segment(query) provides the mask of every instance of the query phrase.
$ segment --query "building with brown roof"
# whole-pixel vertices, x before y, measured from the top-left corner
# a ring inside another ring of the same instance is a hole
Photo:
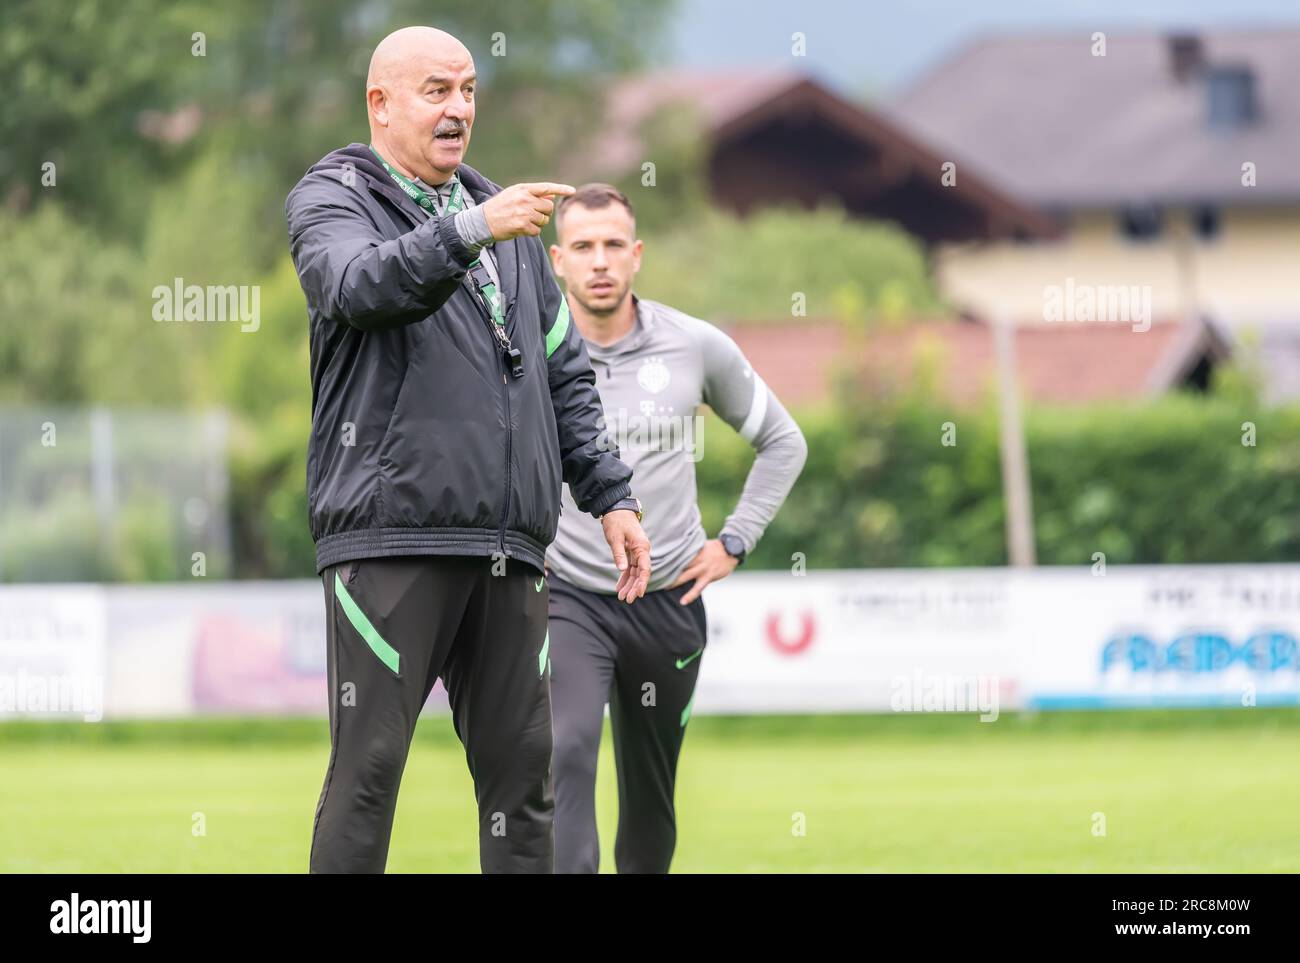
[[[764,69],[716,71],[677,69],[630,76],[611,87],[607,103],[607,122],[589,150],[573,151],[574,168],[564,174],[574,179],[616,179],[656,158],[656,146],[646,133],[659,111],[682,111],[707,146],[704,157],[711,195],[717,204],[744,214],[764,204],[795,201],[810,207],[832,198],[852,214],[894,221],[925,242],[1047,237],[1056,229],[1051,220],[978,176],[961,177],[952,188],[939,183],[941,158],[920,140],[883,115],[847,100],[811,78],[787,71]]]
[[[1211,317],[1229,332],[1300,318],[1300,130],[1300,29],[1219,30],[1201,34],[1123,33],[1001,36],[978,40],[940,64],[888,107],[888,115],[964,171],[982,177],[1059,222],[1062,236],[1051,243],[1019,244],[1001,242],[950,244],[935,253],[936,277],[945,296],[961,309],[984,316],[1006,315],[1019,321],[1042,321],[1045,290],[1065,284],[1142,287],[1148,292],[1154,317]]]
[[[615,178],[656,156],[645,130],[660,111],[686,106],[703,141],[709,187],[718,204],[744,214],[767,202],[836,200],[852,214],[895,222],[926,242],[938,287],[947,302],[965,317],[1010,320],[1026,329],[1015,338],[1023,385],[1029,399],[1052,403],[1131,399],[1183,383],[1197,385],[1253,327],[1271,400],[1300,397],[1300,170],[1300,99],[1291,94],[1300,79],[1300,30],[1272,29],[1198,34],[1112,33],[1100,48],[1094,33],[997,37],[976,41],[935,68],[890,105],[867,107],[850,102],[811,78],[780,70],[660,71],[626,79],[610,87],[608,122],[591,151],[575,152],[577,177]],[[733,330],[785,386],[795,403],[828,397],[827,367],[852,350],[839,327],[798,320],[780,326],[738,326]],[[969,403],[991,374],[992,348],[987,326],[952,321],[876,333],[870,351],[897,360],[901,372],[925,352],[956,358],[942,384],[956,401]],[[1146,332],[1107,312],[1115,292],[1130,293],[1143,304]],[[1095,308],[1092,324],[1059,319],[1063,291],[1068,315],[1080,291]],[[942,181],[945,164],[955,165],[951,186]]]
[[[915,321],[856,333],[838,321],[800,321],[795,322],[738,324],[726,328],[755,369],[784,403],[798,408],[830,402],[836,377],[853,376],[870,392],[893,393],[924,383],[937,398],[960,408],[981,404],[995,393],[996,362],[992,327],[984,322],[964,320]],[[1017,326],[1014,339],[1018,375],[1023,396],[1031,403],[1054,405],[1138,401],[1178,388],[1204,389],[1213,369],[1229,356],[1228,344],[1208,322],[1157,321],[1143,331],[1129,325],[1095,322]]]

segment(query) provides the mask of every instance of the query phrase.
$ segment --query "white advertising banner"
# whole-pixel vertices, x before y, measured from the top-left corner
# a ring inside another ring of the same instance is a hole
[[[1103,575],[1088,568],[833,571],[808,573],[740,572],[706,590],[709,632],[694,710],[700,714],[943,710],[977,712],[986,719],[1011,708],[1097,708],[1135,706],[1300,704],[1300,565],[1109,567]],[[326,705],[324,606],[321,583],[306,581],[147,586],[0,586],[0,716],[111,717],[262,713],[324,714]],[[446,705],[440,684],[428,704],[435,711]]]
[[[882,570],[813,573],[801,577],[783,573],[738,573],[705,590],[710,637],[702,663],[695,712],[811,712],[915,710],[925,708],[977,708],[959,704],[961,694],[994,693],[1004,707],[1018,700],[1019,647],[1007,573],[1001,570],[915,571]]]
[[[1130,706],[1289,705],[1300,703],[1300,565],[1111,567],[1104,576],[1044,570],[1016,578],[1016,606],[1024,621],[1024,681],[1030,706],[1040,708],[1097,708]]]
[[[327,707],[323,590],[319,582],[277,582],[219,583],[209,586],[131,586],[112,589],[109,606],[110,648],[109,713],[114,716],[162,716],[195,713],[326,713]]]
[[[97,722],[105,713],[106,640],[105,589],[94,585],[59,585],[55,586],[13,586],[0,588],[0,720],[15,718],[77,718]]]
[[[1284,705],[1300,704],[1300,565],[1227,565],[1086,568],[852,571],[810,574],[802,578],[784,574],[737,575],[707,590],[711,643],[702,668],[697,712],[950,710],[987,712],[1003,709]]]

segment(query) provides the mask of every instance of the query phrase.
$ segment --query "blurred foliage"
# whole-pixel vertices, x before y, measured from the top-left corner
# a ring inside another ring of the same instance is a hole
[[[212,3],[152,0],[9,0],[0,38],[0,239],[0,404],[143,405],[179,410],[221,407],[230,411],[229,472],[236,576],[311,576],[315,558],[306,519],[305,460],[311,409],[305,304],[288,256],[282,200],[304,169],[332,148],[368,138],[362,90],[369,54],[376,40],[403,23],[436,23],[461,37],[474,53],[482,82],[469,162],[500,183],[549,178],[601,134],[598,101],[609,78],[647,63],[661,44],[671,1],[539,0],[525,4],[347,0]],[[1115,563],[1290,559],[1300,545],[1300,413],[1261,410],[1245,378],[1228,376],[1209,398],[1170,397],[1141,407],[1030,412],[1028,426],[1039,558],[1047,564],[1088,564],[1096,550]],[[634,170],[620,183],[635,204],[646,253],[637,291],[713,321],[791,319],[791,293],[804,292],[808,317],[887,323],[940,311],[919,245],[894,227],[851,220],[842,211],[767,209],[743,221],[708,204],[699,126],[686,107],[653,114],[642,133],[656,167],[653,186]],[[805,552],[810,567],[1001,564],[1005,556],[994,410],[951,412],[930,401],[921,375],[908,395],[869,398],[854,394],[801,418],[810,445],[809,465],[749,566],[789,567],[791,553]],[[20,556],[26,577],[152,580],[188,570],[187,521],[160,506],[167,485],[135,477],[107,533],[84,484],[14,493],[9,465],[4,495],[30,497],[30,510],[6,513],[2,563]],[[153,291],[180,276],[188,284],[257,285],[261,326],[154,321]],[[733,507],[753,455],[748,446],[712,417],[698,488],[710,533]],[[32,448],[42,463],[24,478],[54,477],[76,448]],[[1258,447],[1240,445],[1242,421],[1258,424]],[[940,446],[941,424],[958,424],[957,447]],[[56,184],[40,182],[44,163],[55,163]],[[193,56],[194,32],[204,33],[205,57]]]
[[[36,405],[0,411],[0,581],[157,581],[188,577],[194,560],[192,552],[203,551],[207,575],[227,578],[231,573],[225,518],[228,498],[221,441],[226,431],[221,416],[122,407],[92,409],[51,405]]]
[[[631,6],[608,0],[461,3],[390,0],[167,2],[160,0],[71,0],[65,4],[10,0],[0,40],[0,257],[6,268],[0,283],[0,403],[42,409],[65,405],[148,405],[177,411],[223,407],[232,414],[229,454],[235,571],[242,576],[309,575],[315,570],[305,502],[305,462],[311,407],[305,303],[287,253],[283,200],[300,175],[328,150],[367,138],[364,76],[374,43],[400,25],[429,22],[457,34],[473,52],[480,79],[478,122],[469,161],[500,183],[546,177],[600,119],[591,108],[605,77],[635,68],[658,49],[671,0],[651,0]],[[166,579],[188,571],[190,547],[177,540],[178,522],[144,486],[118,506],[108,531],[86,486],[86,449],[70,436],[57,447],[43,447],[24,434],[20,450],[39,461],[22,479],[44,479],[50,490],[16,490],[13,466],[5,466],[3,550],[7,559],[21,558],[24,578]],[[179,277],[186,284],[256,286],[260,300],[259,330],[243,332],[238,324],[153,320],[154,291]],[[42,182],[52,162],[54,183]]]
[[[710,207],[708,180],[708,139],[703,133],[704,121],[696,107],[689,103],[670,103],[654,111],[636,129],[636,138],[649,155],[637,167],[611,176],[611,183],[622,190],[634,207],[638,231],[643,236],[665,236],[675,227],[696,223],[701,213]],[[582,148],[593,156],[599,156],[602,130],[589,131],[592,140]]]
[[[282,199],[303,171],[322,154],[351,141],[368,141],[363,86],[370,54],[378,40],[398,26],[425,23],[445,28],[463,40],[474,56],[481,80],[480,108],[491,122],[475,127],[470,163],[509,183],[547,170],[575,139],[575,131],[596,121],[590,105],[603,75],[632,69],[658,50],[671,0],[645,0],[631,5],[609,0],[534,0],[458,4],[442,0],[229,0],[220,4],[191,0],[8,0],[0,33],[0,87],[7,95],[0,113],[0,200],[20,213],[43,201],[62,204],[110,235],[133,236],[142,224],[141,196],[166,194],[179,221],[205,226],[184,214],[187,198],[171,178],[214,147],[236,160],[248,194],[243,203],[258,214],[262,229],[247,238],[264,260],[283,249],[283,234],[266,228],[282,221]],[[56,164],[57,184],[46,188],[39,181],[45,161]],[[195,35],[202,33],[202,56],[196,56]]]
[[[679,217],[656,234],[642,236],[646,247],[636,289],[643,294],[712,321],[798,321],[792,310],[794,292],[802,292],[806,317],[817,319],[833,318],[856,324],[912,319],[937,313],[941,306],[929,280],[923,250],[918,242],[897,226],[851,218],[840,209],[826,206],[814,211],[770,207],[743,218],[711,208],[702,208],[694,218]]]
[[[151,321],[149,291],[138,254],[122,243],[104,241],[70,212],[50,204],[25,219],[0,212],[0,308],[0,401],[77,403],[95,400],[118,403],[184,398],[187,393],[180,362],[183,347]]]
[[[1293,561],[1300,552],[1300,408],[1265,409],[1247,392],[1223,391],[1208,396],[1177,393],[1144,404],[1030,409],[1025,417],[1038,561],[1047,565],[1091,565],[1094,552],[1103,552],[1109,564],[1202,563]],[[955,410],[932,402],[933,395],[911,392],[888,398],[846,394],[841,402],[800,418],[809,446],[808,463],[785,505],[751,558],[753,567],[790,568],[793,553],[804,552],[808,568],[1005,565],[1006,555],[996,411],[991,402],[975,410]],[[698,465],[701,507],[707,529],[714,534],[733,506],[753,457],[749,446],[711,416],[706,426],[706,458]],[[956,446],[941,444],[944,422],[956,425]],[[1256,446],[1242,445],[1244,422],[1256,425]]]

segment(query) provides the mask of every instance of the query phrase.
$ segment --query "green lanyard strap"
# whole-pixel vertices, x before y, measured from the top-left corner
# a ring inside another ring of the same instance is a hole
[[[371,146],[370,148],[387,172],[405,193],[422,208],[434,216],[438,216],[437,208],[433,200],[410,180],[396,170]],[[501,298],[496,284],[488,278],[477,285],[494,321],[497,325],[504,326],[505,320],[501,308]],[[460,181],[456,178],[443,216],[452,216],[464,209],[463,190]],[[481,254],[470,265],[471,271],[480,264]]]

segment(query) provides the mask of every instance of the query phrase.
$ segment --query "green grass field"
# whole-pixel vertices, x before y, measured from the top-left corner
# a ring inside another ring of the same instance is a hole
[[[1236,872],[1300,870],[1300,709],[1005,714],[994,724],[948,715],[721,718],[694,718],[683,752],[678,791],[679,839],[674,871]],[[0,872],[304,872],[312,820],[328,753],[325,721],[241,720],[81,724],[10,722],[0,726]],[[389,872],[478,872],[472,790],[459,744],[444,718],[422,720],[404,777],[388,865]],[[604,871],[611,870],[616,806],[612,753],[607,733],[600,765],[599,806]],[[192,833],[192,814],[203,813],[206,835]],[[1105,814],[1105,836],[1094,835],[1094,812]],[[802,814],[806,833],[796,834],[797,814]]]

